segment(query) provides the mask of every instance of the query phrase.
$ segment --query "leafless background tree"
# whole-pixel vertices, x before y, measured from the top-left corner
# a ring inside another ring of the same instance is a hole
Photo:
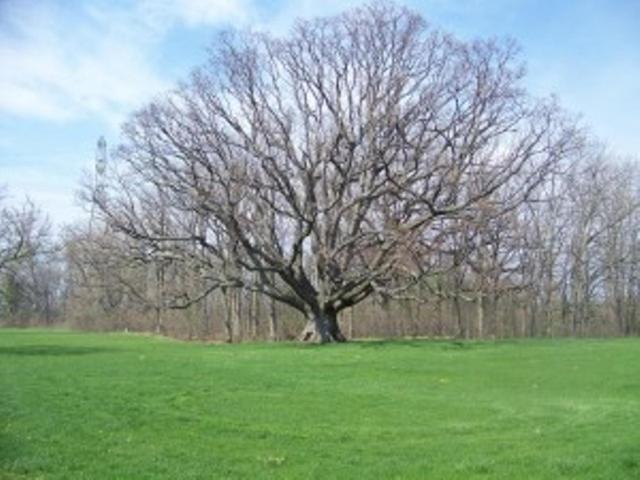
[[[10,206],[5,200],[5,191],[0,193],[0,318],[11,324],[27,324],[35,322],[50,324],[54,322],[59,308],[61,281],[61,266],[57,259],[55,246],[52,240],[49,222],[39,209],[28,200],[19,206]]]

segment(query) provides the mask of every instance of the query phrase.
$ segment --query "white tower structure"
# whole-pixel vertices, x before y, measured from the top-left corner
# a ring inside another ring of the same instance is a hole
[[[95,178],[94,178],[96,194],[101,196],[104,194],[105,186],[105,177],[107,166],[107,143],[102,135],[97,142],[97,145],[95,163]]]
[[[105,177],[107,169],[107,144],[104,137],[101,135],[97,142],[95,160],[93,186],[93,193],[94,197],[91,208],[90,229],[91,230],[94,223],[95,202],[98,201],[102,202],[104,200],[105,192]]]

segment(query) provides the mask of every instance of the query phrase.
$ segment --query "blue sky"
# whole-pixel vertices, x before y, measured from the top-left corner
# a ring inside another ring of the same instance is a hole
[[[118,142],[119,126],[135,108],[177,82],[205,58],[205,49],[218,29],[228,27],[264,29],[283,35],[296,17],[333,14],[362,2],[347,0],[103,0],[0,0],[0,184],[8,186],[13,202],[28,196],[43,207],[57,225],[83,216],[74,198],[83,170],[92,169],[96,139],[103,134],[111,146]],[[582,116],[584,123],[618,155],[640,159],[640,0],[409,0],[400,2],[422,13],[430,23],[465,38],[493,36],[514,38],[522,46],[522,58],[528,65],[527,87],[537,96],[556,94],[567,109]]]

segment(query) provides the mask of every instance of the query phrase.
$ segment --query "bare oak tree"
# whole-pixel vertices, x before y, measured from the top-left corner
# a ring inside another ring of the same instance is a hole
[[[498,216],[513,209],[535,189],[552,167],[579,144],[578,131],[553,102],[533,99],[521,87],[523,72],[513,43],[488,40],[464,42],[430,28],[420,16],[404,8],[372,4],[338,16],[298,22],[285,39],[259,33],[225,33],[212,47],[208,63],[177,89],[135,114],[125,127],[125,141],[119,149],[120,175],[111,179],[106,195],[94,199],[110,226],[138,240],[159,245],[182,242],[198,245],[219,285],[233,285],[261,292],[302,312],[308,321],[300,337],[304,341],[343,341],[336,314],[377,292],[392,295],[431,272],[431,257],[446,239],[448,226],[472,219],[482,209]],[[203,220],[199,229],[188,228],[163,231],[158,220],[158,191],[162,193],[163,205],[178,221],[195,215]]]

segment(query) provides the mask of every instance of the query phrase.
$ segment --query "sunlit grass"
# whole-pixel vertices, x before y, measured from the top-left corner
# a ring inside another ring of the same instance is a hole
[[[0,479],[34,479],[357,478],[492,478],[517,479],[546,478],[607,479],[640,478],[640,340],[541,340],[510,342],[367,342],[319,347],[291,344],[203,345],[135,335],[91,334],[57,331],[0,330]]]

